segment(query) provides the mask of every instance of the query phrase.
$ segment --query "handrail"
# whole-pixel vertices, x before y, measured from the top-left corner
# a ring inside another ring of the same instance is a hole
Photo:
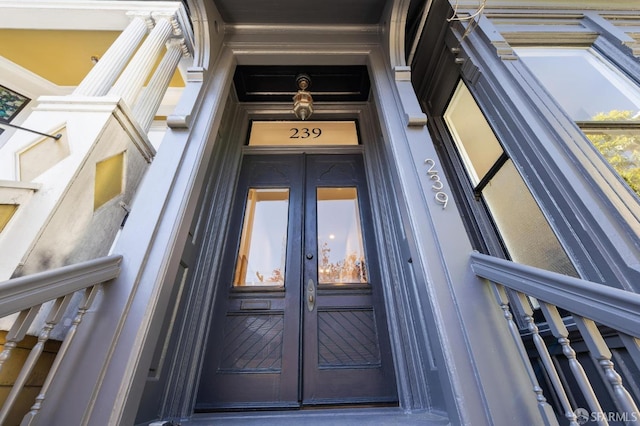
[[[549,414],[547,401],[524,344],[523,337],[513,319],[516,311],[529,334],[527,338],[535,347],[538,358],[536,364],[544,370],[545,381],[555,394],[557,413],[562,413],[571,426],[578,426],[586,414],[591,420],[594,416],[600,426],[607,426],[612,414],[625,421],[635,424],[640,417],[640,412],[632,394],[627,389],[621,374],[616,370],[612,351],[598,327],[598,323],[616,330],[625,349],[636,366],[640,368],[640,295],[635,293],[474,252],[471,256],[471,267],[478,277],[487,279],[493,291],[523,361],[523,366],[529,375],[538,406],[545,423],[556,424]],[[558,308],[570,312],[577,333],[572,335],[582,339],[589,356],[579,357],[570,340],[570,333]],[[541,335],[529,297],[536,298],[548,330],[555,339],[544,339]],[[551,346],[561,350],[568,368],[562,366],[552,357]],[[588,374],[582,364],[584,359],[592,359],[600,372]],[[616,402],[613,406],[607,402],[608,412],[603,409],[603,392]],[[577,390],[581,394],[584,407],[576,407],[577,399],[569,397]],[[576,389],[561,378],[572,375]],[[602,381],[602,386],[594,387],[593,382]],[[512,293],[508,298],[505,288],[511,289]]]
[[[8,280],[0,283],[0,317],[12,314],[83,289],[95,284],[101,283],[117,277],[120,271],[120,265],[123,255],[111,255],[79,263]]]
[[[61,340],[61,344],[29,412],[25,414],[21,424],[27,426],[35,424],[53,379],[57,375],[61,361],[66,355],[85,314],[91,307],[102,284],[116,278],[120,272],[121,255],[112,255],[0,282],[0,317],[4,318],[8,315],[20,312],[12,321],[12,325],[8,328],[0,357],[0,371],[12,368],[12,375],[17,374],[9,392],[0,402],[0,424],[7,422],[23,390],[36,368],[54,329],[60,323],[68,309],[72,309],[70,321]],[[18,344],[24,340],[28,332],[37,336],[37,342],[32,346],[26,359],[22,361],[18,357],[12,364],[7,361],[16,357]]]
[[[601,324],[636,337],[640,331],[640,294],[631,292],[537,268],[479,253],[474,251],[471,255],[471,267],[475,274],[481,277],[505,286],[581,316],[591,319]]]

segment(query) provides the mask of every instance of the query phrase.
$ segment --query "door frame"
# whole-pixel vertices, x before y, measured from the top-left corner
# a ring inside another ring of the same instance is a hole
[[[299,152],[336,154],[361,153],[364,161],[380,269],[389,339],[391,344],[399,405],[402,409],[424,410],[441,404],[440,372],[436,366],[436,349],[431,347],[431,337],[425,315],[426,289],[420,285],[420,276],[413,271],[410,251],[411,237],[406,234],[402,215],[403,203],[388,141],[383,136],[374,101],[336,105],[315,105],[314,120],[356,120],[361,146],[311,147],[300,148],[292,147],[246,147],[250,120],[291,120],[291,112],[280,105],[239,104],[231,94],[227,100],[208,162],[207,169],[189,229],[188,244],[180,259],[188,270],[184,276],[175,279],[184,283],[185,294],[171,324],[174,333],[158,344],[156,351],[161,353],[166,348],[177,348],[166,354],[167,374],[159,383],[165,391],[159,416],[167,418],[185,418],[193,414],[207,340],[212,318],[212,301],[217,297],[216,274],[221,265],[224,237],[232,206],[232,199],[243,153],[284,154]],[[213,233],[218,237],[204,243],[202,236]]]
[[[362,154],[370,200],[371,211],[386,314],[387,331],[391,345],[398,397],[400,406],[412,405],[416,393],[426,399],[429,392],[427,388],[439,384],[434,357],[424,355],[432,353],[423,328],[422,318],[412,318],[411,309],[420,309],[410,290],[415,284],[407,284],[415,279],[410,269],[409,241],[402,231],[402,223],[397,205],[398,201],[392,188],[393,176],[388,165],[386,147],[382,143],[383,137],[370,101],[369,103],[327,106],[317,105],[313,115],[315,120],[356,120],[360,145],[354,146],[301,147],[289,146],[284,147],[246,146],[251,120],[280,120],[292,118],[289,111],[283,112],[280,106],[271,107],[262,105],[242,104],[231,119],[232,127],[228,133],[226,143],[234,146],[227,150],[226,158],[218,162],[219,174],[228,178],[218,184],[234,194],[243,155],[272,155],[301,153],[314,154]],[[213,210],[218,210],[217,217],[228,217],[232,208],[231,196],[224,205],[212,203]],[[219,253],[210,253],[206,263],[221,265],[222,248]],[[219,223],[214,232],[224,233],[227,222]],[[204,352],[206,336],[199,344],[200,352]],[[203,356],[199,356],[198,372],[202,370]],[[206,321],[210,322],[213,314],[210,310]],[[216,270],[209,280],[215,283]],[[399,282],[408,282],[405,286],[393,285]],[[195,395],[190,403],[195,407]],[[419,408],[427,407],[426,400]]]

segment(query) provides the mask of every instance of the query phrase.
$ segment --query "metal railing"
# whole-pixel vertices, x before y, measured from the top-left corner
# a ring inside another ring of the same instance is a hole
[[[598,324],[615,330],[636,367],[640,369],[640,294],[635,293],[532,267],[474,252],[471,256],[471,267],[477,276],[489,280],[496,299],[501,308],[529,375],[540,411],[547,424],[557,424],[557,420],[548,404],[528,356],[520,329],[513,318],[516,311],[529,332],[549,383],[570,425],[576,426],[590,420],[602,425],[608,425],[613,418],[619,423],[640,424],[640,416],[636,402],[625,386],[611,359],[612,353],[601,332]],[[617,410],[616,413],[604,412],[592,384],[596,377],[589,377],[578,358],[569,338],[566,319],[560,313],[559,309],[569,312],[589,354],[600,370],[599,374],[602,378]],[[569,398],[570,392],[564,374],[553,361],[548,343],[541,336],[538,325],[534,319],[534,312],[529,300],[530,296],[538,300],[544,318],[554,340],[551,344],[559,346],[567,361],[571,376],[589,407],[576,407],[574,398]],[[513,292],[507,295],[507,288]]]
[[[0,409],[0,424],[5,424],[7,418],[19,399],[19,395],[27,383],[50,338],[50,333],[63,317],[71,305],[73,318],[40,390],[30,410],[24,417],[21,424],[26,425],[34,424],[50,384],[58,369],[60,362],[65,355],[87,310],[91,307],[101,284],[113,279],[119,275],[122,255],[111,255],[80,263],[0,282],[0,317],[16,314],[13,324],[7,332],[3,350],[0,354],[0,374],[4,373],[2,368],[14,368],[14,363],[9,361],[15,353],[14,349],[27,337],[28,330],[33,329],[35,318],[44,316],[43,324],[38,324],[36,333],[28,332],[37,336],[37,340],[22,364],[11,389]],[[10,376],[16,375],[15,370]]]

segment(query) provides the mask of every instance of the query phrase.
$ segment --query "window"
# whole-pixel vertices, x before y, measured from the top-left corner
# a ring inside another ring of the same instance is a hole
[[[515,51],[540,82],[583,131],[586,136],[635,193],[640,195],[640,88],[591,48],[519,48]]]
[[[577,276],[576,271],[514,164],[507,156],[480,109],[465,84],[460,82],[444,114],[444,120],[451,134],[477,196],[484,201],[491,215],[505,247],[513,261],[568,275]]]
[[[358,284],[367,283],[367,272],[359,210],[357,189],[348,187],[336,188],[331,187],[327,188],[317,188],[317,215],[318,253],[321,254],[318,267],[318,284],[341,284],[345,283]]]
[[[234,287],[257,286],[284,286],[289,202],[289,188],[250,188],[248,193],[240,244],[233,283]]]

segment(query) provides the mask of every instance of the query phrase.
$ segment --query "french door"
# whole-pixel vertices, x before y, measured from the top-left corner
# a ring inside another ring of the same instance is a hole
[[[296,155],[246,155],[243,160],[227,237],[222,272],[219,277],[213,317],[196,404],[197,411],[233,408],[259,408],[298,407],[307,405],[396,402],[397,395],[373,230],[363,163],[360,155]]]

